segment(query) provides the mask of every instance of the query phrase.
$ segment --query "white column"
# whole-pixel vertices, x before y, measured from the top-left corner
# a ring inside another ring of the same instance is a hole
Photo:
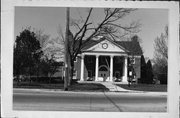
[[[127,69],[128,64],[127,61],[127,57],[124,57],[124,63],[123,67],[124,65],[123,72],[123,76],[124,74],[122,82],[123,81],[124,82],[128,82],[127,77],[127,73],[128,69],[127,71],[128,67]]]
[[[84,55],[82,53],[81,58],[81,76],[80,81],[84,81]]]
[[[96,55],[96,62],[95,75],[95,81],[98,81],[98,73],[99,61],[99,55]]]
[[[113,81],[113,57],[115,57],[111,55],[110,58],[110,81]]]

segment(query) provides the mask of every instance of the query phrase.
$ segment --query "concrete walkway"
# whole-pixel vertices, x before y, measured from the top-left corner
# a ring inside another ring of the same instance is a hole
[[[129,92],[133,90],[128,90],[123,88],[116,85],[111,82],[101,82],[101,84],[105,86],[105,87],[109,89],[109,91],[114,92]]]
[[[141,91],[131,90],[125,89],[116,85],[112,82],[104,82],[90,81],[84,81],[79,83],[99,83],[103,85],[107,88],[108,88],[110,92],[117,92],[132,93],[143,93],[144,95],[144,93],[156,95],[167,95],[167,92],[153,92],[147,91],[149,92],[145,91]]]
[[[153,92],[147,91],[149,92],[145,91],[141,91],[131,90],[125,89],[116,85],[112,82],[101,82],[101,84],[105,86],[105,87],[109,89],[110,92],[122,92],[127,93],[125,92],[133,94],[131,93],[139,93],[142,94],[140,93],[145,94],[143,93],[154,95],[167,95],[167,92]]]

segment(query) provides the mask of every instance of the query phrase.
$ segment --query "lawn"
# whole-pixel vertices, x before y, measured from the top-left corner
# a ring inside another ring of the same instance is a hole
[[[110,90],[101,84],[99,83],[74,83],[69,87],[69,91],[82,91],[95,92],[99,92],[108,91]],[[35,83],[36,82],[31,83],[27,82],[23,82],[19,84],[15,83],[13,85],[14,88],[21,88],[36,89],[54,89],[63,90],[64,85],[63,83],[55,84],[49,84]]]
[[[153,84],[132,84],[129,88],[128,85],[124,84],[116,84],[116,85],[121,87],[125,89],[138,91],[142,91],[155,92],[167,92],[167,85]]]
[[[42,83],[30,82],[32,83],[26,82],[20,82],[19,84],[15,83],[13,83],[13,88],[21,88],[36,89],[63,89],[63,85],[64,86],[61,82],[61,84],[48,84]]]
[[[110,90],[103,85],[99,83],[75,83],[77,84],[73,84],[69,89],[71,91],[83,91],[96,92],[96,91],[101,92],[105,92],[106,90],[106,92]]]

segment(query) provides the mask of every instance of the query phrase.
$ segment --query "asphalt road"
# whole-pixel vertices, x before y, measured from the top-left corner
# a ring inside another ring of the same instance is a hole
[[[24,90],[16,89],[18,90],[14,90],[13,101],[13,108],[14,110],[18,110],[49,111],[85,111],[114,112],[166,112],[167,100],[166,95],[162,95],[149,93],[133,93],[111,92],[97,92],[99,93],[91,92],[67,92],[61,91],[29,90]]]

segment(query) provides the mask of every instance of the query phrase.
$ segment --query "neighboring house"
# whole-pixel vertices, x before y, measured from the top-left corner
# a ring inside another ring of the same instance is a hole
[[[74,76],[81,81],[86,81],[90,79],[93,81],[114,81],[118,79],[119,81],[126,82],[128,81],[129,72],[128,68],[131,60],[133,65],[135,74],[135,79],[133,79],[137,82],[140,77],[141,73],[141,64],[141,60],[142,50],[137,40],[127,41],[117,41],[115,42],[110,39],[106,37],[104,37],[98,40],[91,40],[86,44],[83,47],[75,62],[75,69]]]

